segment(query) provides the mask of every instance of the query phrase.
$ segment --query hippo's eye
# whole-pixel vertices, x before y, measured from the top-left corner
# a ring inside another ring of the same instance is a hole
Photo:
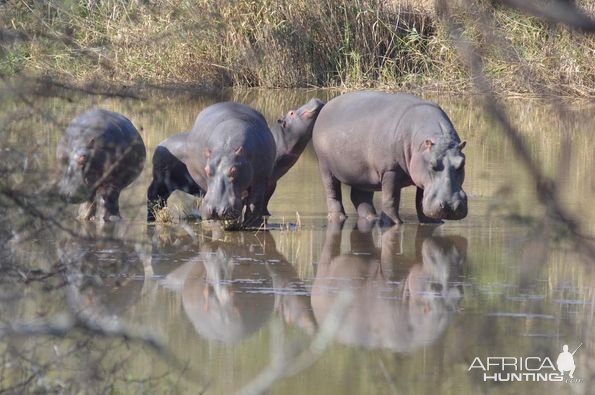
[[[434,171],[438,171],[442,170],[442,164],[437,161],[438,160],[432,159],[430,162],[430,168]]]

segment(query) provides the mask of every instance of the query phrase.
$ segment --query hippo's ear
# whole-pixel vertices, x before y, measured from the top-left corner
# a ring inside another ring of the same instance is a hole
[[[211,154],[211,150],[210,149],[206,149],[204,153],[204,154],[207,159],[210,158]]]
[[[459,151],[460,150],[461,150],[461,152],[466,145],[466,141],[462,141],[462,142],[458,144]]]
[[[434,144],[434,142],[432,140],[428,139],[426,139],[424,143],[424,145],[425,149],[430,150],[431,148]]]
[[[95,143],[95,139],[94,138],[90,140],[87,144],[87,148],[90,149],[94,148]]]
[[[285,119],[280,119],[276,121],[278,122],[278,125],[279,123],[284,130],[286,127],[286,123]]]

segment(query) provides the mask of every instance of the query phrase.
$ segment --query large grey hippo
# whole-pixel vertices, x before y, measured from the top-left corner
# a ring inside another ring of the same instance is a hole
[[[463,219],[467,214],[467,197],[463,189],[465,156],[461,152],[464,146],[449,119],[442,109],[435,104],[411,95],[367,91],[344,94],[328,102],[318,116],[313,132],[313,141],[327,198],[329,217],[344,218],[345,214],[341,196],[341,183],[351,185],[351,199],[361,217],[373,218],[377,215],[373,205],[373,191],[382,191],[382,208],[383,218],[395,223],[402,223],[399,213],[400,189],[410,185],[416,185],[416,206],[419,222],[438,222],[442,219]]]
[[[120,191],[133,182],[142,171],[146,156],[145,145],[139,133],[130,120],[120,114],[102,109],[92,109],[78,116],[71,122],[57,147],[58,169],[61,176],[57,184],[58,194],[69,203],[82,203],[79,210],[79,216],[83,219],[99,218],[105,220],[112,220],[120,217],[119,204]]]
[[[296,110],[291,110],[270,129],[273,139],[263,138],[270,133],[261,114],[246,106],[235,103],[220,103],[209,107],[201,112],[191,132],[178,133],[161,142],[153,154],[153,179],[147,193],[148,221],[155,221],[155,210],[166,206],[168,197],[177,189],[199,197],[205,195],[202,213],[205,218],[237,218],[240,208],[238,197],[249,193],[254,210],[258,209],[258,215],[269,215],[267,207],[278,181],[295,163],[311,139],[314,123],[324,103],[318,99],[313,99]],[[272,165],[272,172],[266,175],[266,182],[262,179],[255,188],[246,180],[252,176],[245,176],[244,185],[238,186],[239,176],[230,177],[230,173],[250,173],[256,177],[263,177],[268,170],[268,165]],[[219,188],[209,193],[209,180]],[[248,165],[257,167],[250,171]],[[210,165],[207,175],[207,161]],[[223,165],[213,165],[222,161]],[[271,146],[274,151],[271,156]],[[259,207],[253,206],[258,202]]]

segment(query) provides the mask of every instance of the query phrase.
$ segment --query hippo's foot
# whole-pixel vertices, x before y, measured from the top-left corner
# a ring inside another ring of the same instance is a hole
[[[245,225],[239,222],[235,221],[223,221],[221,222],[223,230],[228,231],[233,231],[242,230],[245,226]]]
[[[426,215],[420,216],[418,213],[418,219],[421,224],[443,224],[444,222],[443,220],[439,219],[432,218],[425,216]]]
[[[266,222],[262,216],[255,216],[247,218],[246,219],[240,226],[244,229],[261,229],[263,226],[266,227]]]
[[[369,213],[365,215],[359,215],[359,219],[372,222],[378,220],[378,215],[374,213]]]
[[[383,211],[380,216],[379,222],[380,226],[385,227],[389,227],[403,224],[403,222],[400,218],[399,216],[395,215],[396,216],[391,216],[387,214]]]
[[[347,218],[347,215],[343,212],[329,212],[328,214],[328,218],[329,222],[338,223],[344,222]]]
[[[83,203],[79,206],[78,215],[78,219],[83,220],[92,221],[95,219],[96,209],[97,207],[95,201],[92,201]]]
[[[373,218],[361,217],[359,217],[356,224],[357,228],[360,232],[369,232],[374,226],[377,220],[377,216],[373,216]]]

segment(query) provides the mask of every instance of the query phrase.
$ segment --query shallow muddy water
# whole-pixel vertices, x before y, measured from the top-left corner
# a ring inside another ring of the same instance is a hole
[[[98,230],[95,224],[68,223],[87,238],[83,240],[57,234],[41,234],[14,247],[22,255],[46,267],[56,257],[76,255],[100,269],[94,303],[100,304],[114,318],[157,333],[183,368],[162,359],[146,347],[130,355],[126,344],[113,350],[111,358],[127,357],[122,372],[131,379],[157,377],[143,388],[147,392],[168,392],[224,394],[255,389],[284,367],[292,374],[279,374],[269,392],[276,394],[494,394],[593,393],[595,370],[595,277],[592,260],[590,264],[563,239],[544,244],[539,236],[544,211],[534,193],[534,185],[515,156],[512,147],[482,109],[478,98],[437,96],[428,97],[442,106],[467,144],[465,190],[469,197],[469,217],[437,226],[417,225],[412,187],[403,191],[400,213],[406,224],[390,229],[358,222],[350,201],[344,201],[349,217],[344,226],[329,226],[316,157],[311,145],[280,183],[269,206],[271,230],[230,232],[190,219],[167,224],[146,225],[145,196],[150,180],[150,157],[140,178],[122,194],[123,222]],[[149,152],[165,137],[190,128],[199,110],[216,101],[231,99],[256,107],[271,122],[315,96],[327,101],[338,93],[327,91],[246,91],[213,98],[125,100],[82,99],[71,102],[55,99],[38,104],[47,113],[60,114],[59,122],[48,127],[30,127],[44,124],[42,116],[12,125],[6,139],[13,147],[27,148],[33,134],[41,145],[40,160],[51,170],[61,124],[92,104],[125,113],[141,131]],[[571,160],[560,196],[590,235],[595,234],[594,176],[593,105],[573,105],[573,121],[561,120],[543,103],[521,99],[507,102],[513,123],[519,127],[546,174],[555,178],[559,165],[560,141],[567,134],[571,143]],[[40,284],[33,284],[19,303],[2,306],[3,316],[15,320],[60,313],[64,302],[47,300]],[[575,382],[552,382],[526,375],[522,382],[503,382],[509,373],[556,373],[547,363],[549,357],[554,364],[565,343],[574,352]],[[178,192],[169,200],[175,214],[183,215],[196,211],[196,200]],[[487,371],[487,357],[509,357],[504,370],[495,358]],[[118,392],[127,393],[127,381],[115,386]],[[532,358],[528,369],[519,367],[523,358]],[[20,110],[17,104],[7,104],[6,111]]]

